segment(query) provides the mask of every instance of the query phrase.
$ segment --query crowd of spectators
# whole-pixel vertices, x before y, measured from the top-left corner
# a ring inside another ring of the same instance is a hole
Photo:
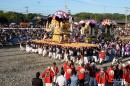
[[[118,34],[120,36],[130,36],[130,28],[119,28],[116,30],[116,34]]]
[[[48,67],[42,74],[42,78],[44,78],[44,82],[46,86],[51,86],[51,84],[53,84],[59,86],[84,86],[85,81],[88,81],[89,85],[90,86],[105,86],[106,83],[108,86],[112,86],[114,85],[119,86],[120,83],[123,86],[129,86],[130,84],[130,77],[126,77],[130,75],[130,62],[127,63],[129,64],[123,64],[121,60],[122,58],[126,58],[130,56],[130,40],[124,41],[118,39],[106,41],[103,37],[97,40],[99,41],[92,41],[91,43],[100,45],[97,47],[84,47],[80,48],[68,47],[64,47],[55,45],[45,44],[35,43],[30,40],[35,39],[43,39],[50,38],[51,36],[49,32],[49,34],[43,29],[1,29],[0,32],[0,42],[4,44],[7,43],[11,43],[13,44],[17,42],[22,42],[27,41],[26,47],[26,51],[29,53],[37,53],[43,55],[43,57],[47,56],[47,58],[60,59],[58,60],[64,61],[64,65],[61,69],[61,76],[58,76],[58,66],[56,71],[55,68]],[[76,28],[74,31],[69,34],[69,35],[72,40],[72,42],[82,42],[84,36],[81,35],[79,29]],[[111,66],[110,66],[106,69],[101,68],[99,72],[98,68],[95,65],[98,64],[100,65],[105,63],[103,62],[111,62]],[[117,33],[122,36],[122,34],[127,35],[129,35],[129,29],[123,30],[124,29],[119,29],[118,28]],[[39,78],[40,75],[41,74],[37,73],[35,78]],[[41,83],[37,86],[42,86],[42,83],[40,79],[39,79],[39,83]],[[37,82],[35,84],[35,79],[33,79],[32,84],[34,86]],[[56,63],[54,63],[52,67],[56,67]],[[77,68],[75,64],[79,65]],[[86,80],[86,77],[90,79]],[[78,72],[76,75],[76,71]],[[94,82],[93,84],[91,83]]]
[[[47,33],[43,30],[45,29],[0,29],[0,41],[2,44],[11,43],[13,44],[21,42],[26,42],[29,38],[30,40],[35,39],[40,39],[44,37],[44,33]]]
[[[67,62],[69,61],[65,61],[61,68],[58,68],[55,62],[54,62],[52,66],[48,66],[41,74],[41,76],[43,79],[43,83],[42,80],[39,78],[40,74],[39,72],[37,73],[36,74],[36,78],[33,78],[32,82],[32,86],[43,86],[43,84],[44,81],[45,86],[129,86],[130,84],[130,76],[129,78],[130,72],[130,62],[129,60],[127,64],[122,63],[122,61],[119,61],[116,65],[112,66],[108,66],[106,69],[102,68],[97,68],[96,64],[86,64],[77,65],[79,66],[74,65],[73,61]],[[60,71],[60,75],[58,74]]]

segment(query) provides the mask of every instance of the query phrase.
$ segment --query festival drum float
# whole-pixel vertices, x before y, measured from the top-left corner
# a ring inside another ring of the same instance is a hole
[[[87,47],[85,46],[89,47],[93,47],[98,46],[93,44],[79,43],[68,43],[70,44],[66,43],[69,41],[69,33],[70,33],[68,29],[69,28],[70,28],[69,18],[67,14],[64,12],[60,10],[58,10],[54,15],[50,16],[49,16],[46,26],[46,31],[48,32],[52,31],[53,32],[52,39],[37,40],[33,40],[33,42],[40,43],[38,42],[43,43],[45,43],[55,45],[59,45],[65,47],[77,47],[75,48],[83,47]]]
[[[67,36],[68,34],[68,28],[70,27],[69,22],[67,16],[68,15],[64,12],[60,10],[59,10],[55,12],[55,14],[48,18],[47,26],[50,26],[46,28],[46,31],[51,31],[52,29],[53,33],[52,40],[56,42],[60,42],[58,43],[63,42],[68,40]],[[51,23],[48,23],[49,22]]]

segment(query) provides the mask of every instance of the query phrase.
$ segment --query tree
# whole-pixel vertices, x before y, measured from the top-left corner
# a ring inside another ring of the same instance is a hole
[[[102,14],[98,13],[90,13],[83,12],[75,14],[72,16],[77,20],[79,21],[82,20],[95,19],[99,22],[105,19],[118,20],[124,20],[125,19],[125,15],[124,14],[114,13],[115,14],[109,13]],[[128,15],[128,20],[130,20],[130,17],[129,19],[130,15]],[[96,16],[95,17],[95,15],[96,15]]]
[[[0,24],[7,24],[8,23],[8,19],[6,17],[2,16],[1,18],[0,16]]]

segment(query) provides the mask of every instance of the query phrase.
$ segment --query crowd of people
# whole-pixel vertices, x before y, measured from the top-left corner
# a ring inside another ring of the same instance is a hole
[[[94,63],[89,64],[89,63],[85,65],[85,64],[82,63],[82,64],[76,67],[73,62],[74,61],[64,61],[64,63],[60,70],[54,61],[53,65],[51,67],[49,66],[41,73],[41,77],[44,79],[42,83],[42,79],[39,78],[40,76],[40,72],[36,73],[36,79],[35,77],[32,81],[32,86],[43,86],[43,84],[44,81],[45,85],[46,86],[130,86],[130,61],[128,61],[128,64],[125,64],[120,61],[119,62],[117,65],[113,66],[108,66],[108,68],[106,70],[103,68],[98,69]],[[60,72],[60,75],[57,74]]]
[[[44,34],[45,33],[47,33],[43,30],[45,29],[26,29],[22,28],[24,29],[0,29],[0,41],[3,45],[7,43],[12,43],[13,44],[17,43],[21,41],[24,42],[25,40],[25,43],[27,39],[31,39],[29,40],[34,39],[39,39],[43,38]]]
[[[27,53],[34,53],[39,54],[44,56],[42,57],[51,58],[64,62],[64,65],[60,68],[57,67],[55,62],[54,62],[52,67],[47,67],[47,68],[42,74],[41,72],[42,77],[44,80],[45,86],[96,86],[124,86],[130,86],[130,62],[129,60],[127,64],[122,63],[121,59],[124,58],[128,58],[130,55],[130,41],[122,41],[118,39],[114,40],[111,40],[107,41],[102,37],[97,38],[97,41],[93,41],[90,43],[98,45],[97,47],[82,47],[78,48],[72,47],[67,47],[58,45],[54,45],[45,43],[36,43],[31,40],[34,39],[43,39],[50,38],[50,32],[49,34],[43,29],[12,29],[2,30],[1,28],[0,33],[0,42],[4,43],[9,42],[13,43],[17,41],[21,42],[20,43],[20,50],[24,50],[24,47],[22,46],[22,42],[27,40],[26,47],[26,49],[25,49]],[[81,34],[79,27],[76,27],[69,35],[72,43],[73,42],[83,42],[83,37],[85,36]],[[38,71],[36,74],[36,79],[35,77],[32,81],[32,86],[43,86],[43,82],[42,81],[39,77],[40,77],[40,73]],[[106,69],[102,68],[98,69],[96,65],[101,65],[105,63],[106,62],[111,62],[111,66],[110,66]],[[119,29],[117,32],[121,32]],[[88,82],[88,85],[86,85],[86,82]],[[124,31],[127,32],[128,30]],[[129,34],[130,33],[126,34],[129,35]],[[58,74],[60,73],[61,75]]]
[[[119,28],[118,28],[116,32],[121,36],[129,36],[130,34],[130,29],[128,28],[123,28],[125,29]]]
[[[2,29],[1,27],[0,32],[0,42],[4,45],[6,43],[10,43],[14,44],[19,42],[20,41],[25,41],[29,39],[40,39],[51,38],[53,34],[52,30],[51,32],[46,32],[43,27],[43,29],[30,29],[28,28],[24,29],[26,28],[21,29],[17,28],[11,29]],[[68,39],[72,42],[84,42],[84,36],[86,35],[84,30],[83,32],[82,29],[86,26],[83,24],[79,24],[81,25],[74,25],[73,27],[73,31],[71,31],[68,35],[70,39]],[[122,28],[117,28],[115,32],[115,36],[116,34],[119,38],[119,36],[125,36],[123,37],[128,36],[130,35],[130,33],[129,35],[130,31],[129,28],[124,29]]]
[[[77,64],[81,64],[83,62],[86,64],[90,62],[90,63],[93,62],[102,64],[105,61],[111,61],[109,60],[113,59],[112,64],[113,65],[117,60],[122,58],[129,57],[130,55],[130,41],[122,41],[118,40],[114,41],[104,41],[102,38],[101,42],[92,42],[95,44],[100,45],[97,47],[83,47],[79,48],[71,47],[66,47],[58,45],[53,45],[45,43],[44,44],[32,42],[29,40],[27,41],[26,50],[29,54],[29,52],[31,53],[35,53],[42,54],[44,58],[46,56],[47,56],[51,58],[58,59],[60,60],[61,58],[62,61],[71,60]]]
[[[29,53],[37,53],[43,55],[43,57],[52,58],[64,62],[64,64],[61,69],[61,75],[56,78],[57,75],[59,71],[58,67],[56,67],[56,63],[53,64],[54,68],[54,70],[52,67],[48,67],[42,74],[42,78],[44,78],[44,82],[46,86],[51,86],[51,84],[59,86],[85,86],[85,82],[87,81],[89,82],[89,86],[107,86],[105,85],[112,86],[128,86],[130,77],[128,77],[130,73],[129,69],[130,61],[128,61],[128,64],[123,64],[121,60],[122,58],[126,58],[130,56],[130,42],[128,41],[123,41],[116,39],[118,40],[112,41],[106,41],[103,39],[100,40],[102,41],[95,43],[97,42],[93,42],[94,44],[98,44],[100,46],[96,47],[83,47],[79,48],[69,47],[65,47],[57,45],[53,45],[45,43],[44,44],[32,42],[33,41],[28,40],[26,46],[26,51]],[[104,62],[111,62],[111,66],[108,67],[108,69],[105,69],[101,68],[99,72],[99,69],[95,66],[104,64]],[[86,81],[86,78],[89,78],[89,80],[87,79]],[[78,67],[76,66],[79,65]],[[76,73],[77,70],[77,75]],[[49,76],[47,75],[50,74]]]

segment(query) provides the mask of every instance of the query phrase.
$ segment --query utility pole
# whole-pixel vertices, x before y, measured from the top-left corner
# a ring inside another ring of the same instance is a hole
[[[104,6],[104,13],[105,15],[106,6]]]
[[[96,19],[96,13],[95,15],[95,21]]]
[[[68,10],[68,14],[71,14],[71,10]]]
[[[127,18],[128,14],[128,11],[130,11],[130,8],[126,7],[125,8],[125,30],[128,22]]]
[[[26,20],[28,20],[28,6],[24,7],[26,8]]]
[[[66,4],[66,0],[65,1],[65,13],[67,9],[68,9]]]
[[[127,22],[127,13],[129,8],[125,7],[125,28],[126,30]]]
[[[105,18],[105,14],[106,6],[103,6],[103,18]]]

